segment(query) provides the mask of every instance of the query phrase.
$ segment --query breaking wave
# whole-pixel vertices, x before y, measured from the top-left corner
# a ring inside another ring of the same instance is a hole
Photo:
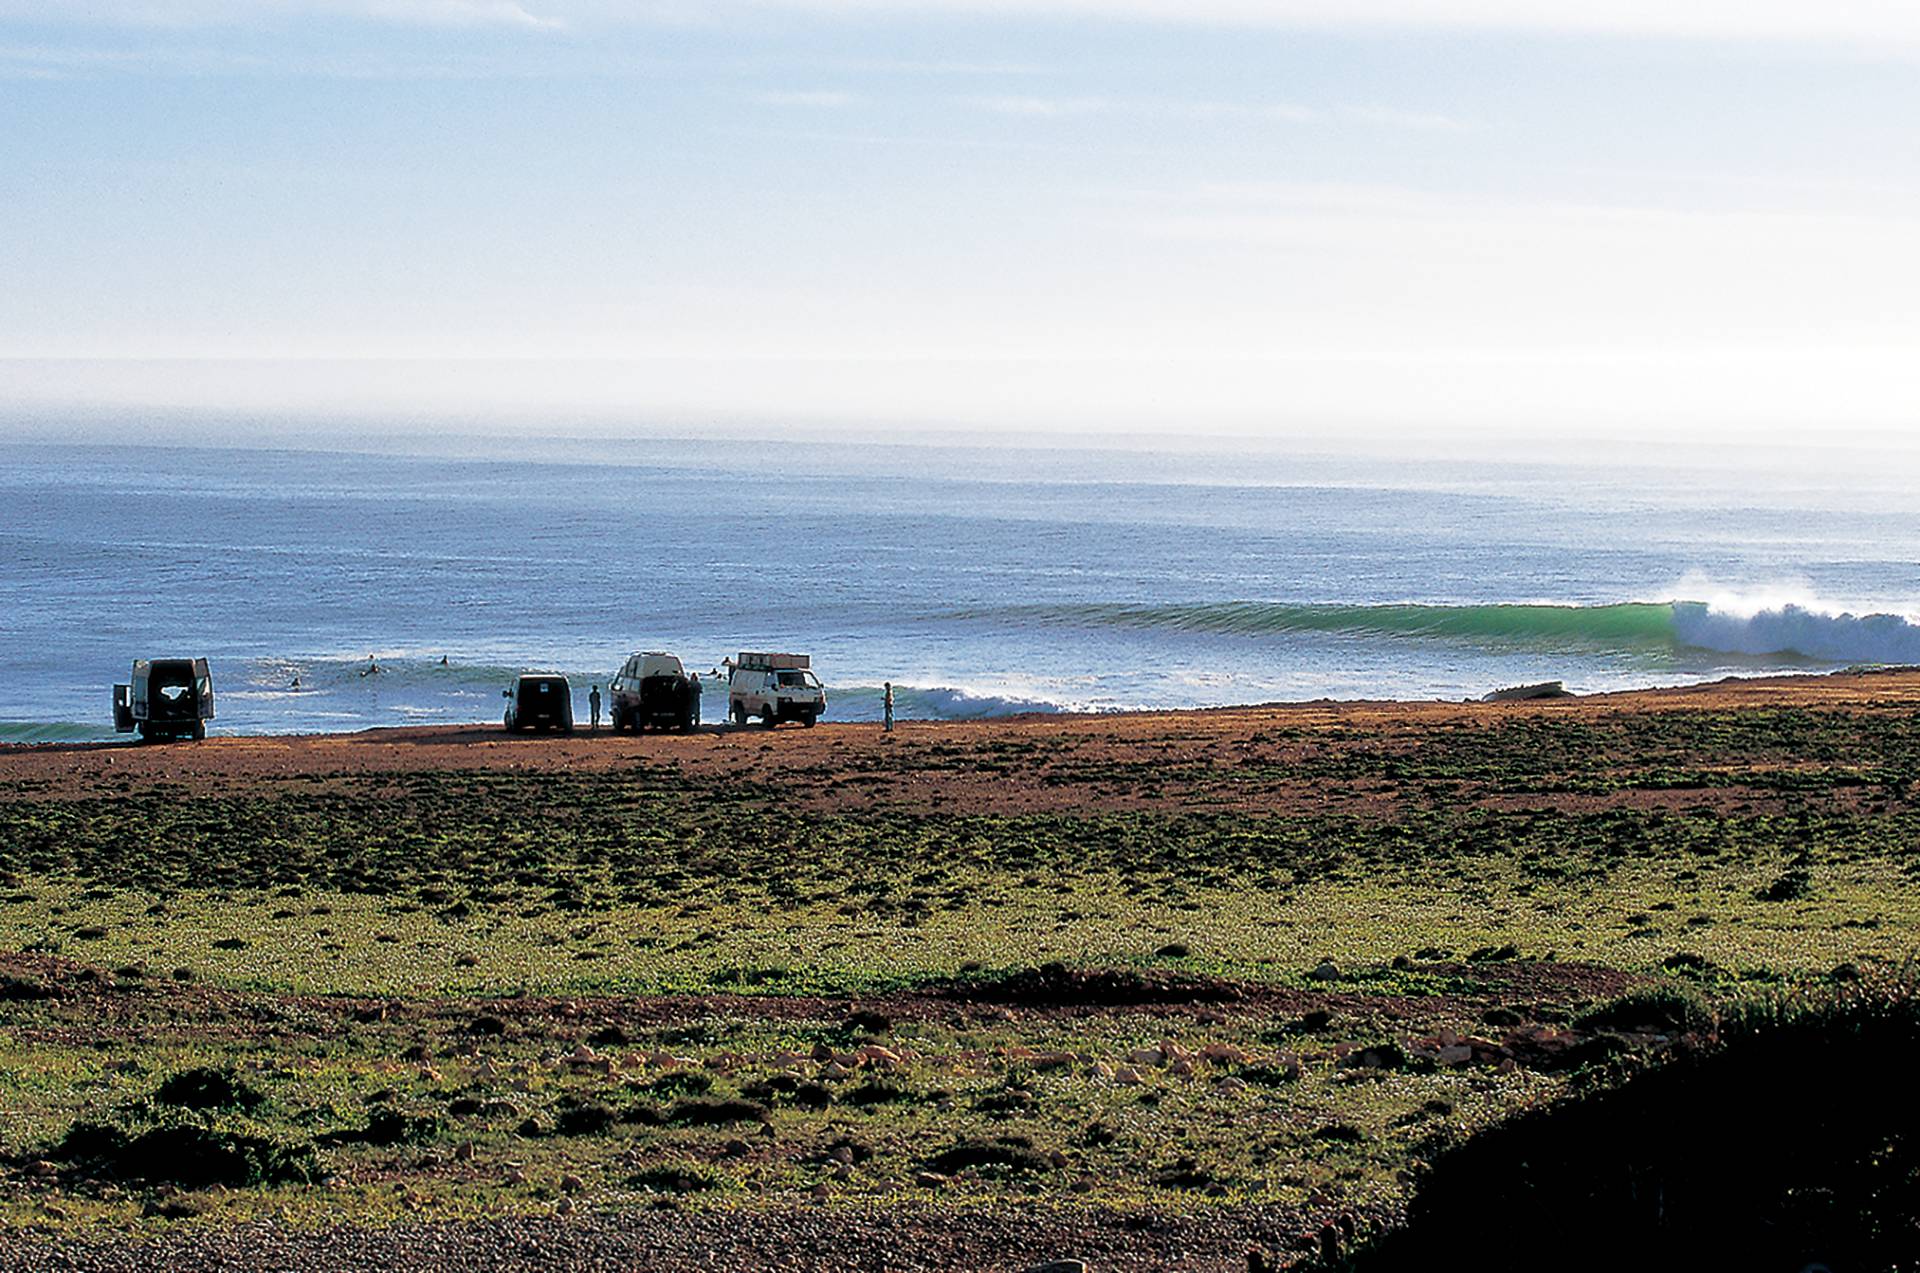
[[[1339,633],[1456,641],[1494,649],[1645,651],[1689,649],[1744,656],[1785,656],[1837,663],[1920,663],[1920,625],[1909,615],[1889,613],[1856,614],[1809,601],[1750,606],[1735,602],[1677,601],[1584,605],[1507,603],[1475,605],[1382,604],[1364,605],[1235,602],[1164,606],[1116,604],[1016,607],[963,613],[955,618],[1008,621],[1039,626],[1132,628],[1255,636],[1301,633]]]
[[[1673,606],[1673,623],[1676,641],[1685,646],[1733,654],[1754,655],[1792,654],[1823,661],[1870,664],[1920,664],[1920,624],[1909,616],[1889,613],[1852,614],[1790,604],[1747,612],[1718,609],[1705,603],[1685,602]]]
[[[110,724],[96,725],[74,722],[28,721],[0,721],[0,744],[39,744],[92,742],[113,740],[117,737]]]
[[[1068,709],[1066,704],[1044,699],[977,693],[950,687],[918,687],[895,684],[895,717],[904,720],[972,720],[1032,713],[1055,713]],[[856,686],[840,689],[829,686],[829,720],[879,720],[883,714],[884,688],[879,686]]]

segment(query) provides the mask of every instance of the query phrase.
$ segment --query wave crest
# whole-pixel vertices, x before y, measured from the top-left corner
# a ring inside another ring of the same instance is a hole
[[[38,721],[0,721],[0,744],[30,744],[75,743],[110,741],[118,737],[109,723],[100,725],[74,722]]]
[[[1056,713],[1067,709],[1065,704],[1051,700],[976,692],[950,687],[921,687],[894,684],[896,718],[904,720],[971,720],[1034,713]],[[884,713],[884,688],[879,686],[856,686],[839,688],[829,687],[829,719],[863,721],[880,720]]]
[[[1018,607],[966,613],[956,617],[1044,626],[1133,628],[1252,636],[1322,633],[1456,641],[1486,648],[1614,652],[1696,650],[1741,656],[1787,656],[1836,663],[1920,663],[1920,625],[1910,616],[1891,613],[1854,614],[1815,603],[1784,602],[1751,608],[1736,601],[1678,601],[1582,605],[1533,603],[1461,604],[1310,604],[1243,601],[1166,606],[1111,604]]]
[[[1889,613],[1856,614],[1818,609],[1791,603],[1750,612],[1717,608],[1707,603],[1683,602],[1673,606],[1673,626],[1676,640],[1683,645],[1719,652],[1748,655],[1796,655],[1812,659],[1843,663],[1902,664],[1920,663],[1920,625],[1907,616]]]

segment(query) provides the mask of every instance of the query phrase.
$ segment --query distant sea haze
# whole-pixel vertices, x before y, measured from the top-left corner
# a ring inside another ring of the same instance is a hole
[[[902,718],[972,718],[1031,711],[1181,708],[1296,698],[1474,698],[1500,686],[1558,679],[1579,692],[1868,663],[1920,663],[1920,513],[1898,488],[1812,481],[1789,465],[1747,474],[1737,491],[1701,471],[1522,462],[1444,464],[1300,455],[672,441],[393,445],[379,452],[0,445],[0,491],[15,514],[0,529],[0,649],[11,675],[0,701],[0,740],[47,741],[105,736],[111,688],[135,657],[193,654],[213,659],[221,732],[305,732],[499,719],[501,687],[523,666],[568,672],[581,699],[634,649],[669,649],[703,672],[743,649],[810,651],[831,695],[828,719],[877,719],[886,680]],[[707,719],[724,715],[725,684],[708,684]]]

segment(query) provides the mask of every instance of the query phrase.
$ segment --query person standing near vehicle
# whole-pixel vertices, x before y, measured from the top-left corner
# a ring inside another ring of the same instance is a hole
[[[690,718],[692,725],[697,726],[701,724],[701,704],[703,689],[702,682],[698,672],[689,674]]]
[[[594,683],[591,687],[589,698],[590,716],[590,730],[595,732],[599,728],[602,698],[598,685]]]
[[[891,733],[894,729],[894,696],[892,684],[884,681],[883,717],[884,721],[884,732]]]

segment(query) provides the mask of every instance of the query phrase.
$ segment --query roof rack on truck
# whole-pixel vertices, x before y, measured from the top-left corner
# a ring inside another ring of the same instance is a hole
[[[735,666],[744,670],[763,671],[792,670],[810,670],[810,656],[805,654],[750,652],[741,652],[735,662]]]

